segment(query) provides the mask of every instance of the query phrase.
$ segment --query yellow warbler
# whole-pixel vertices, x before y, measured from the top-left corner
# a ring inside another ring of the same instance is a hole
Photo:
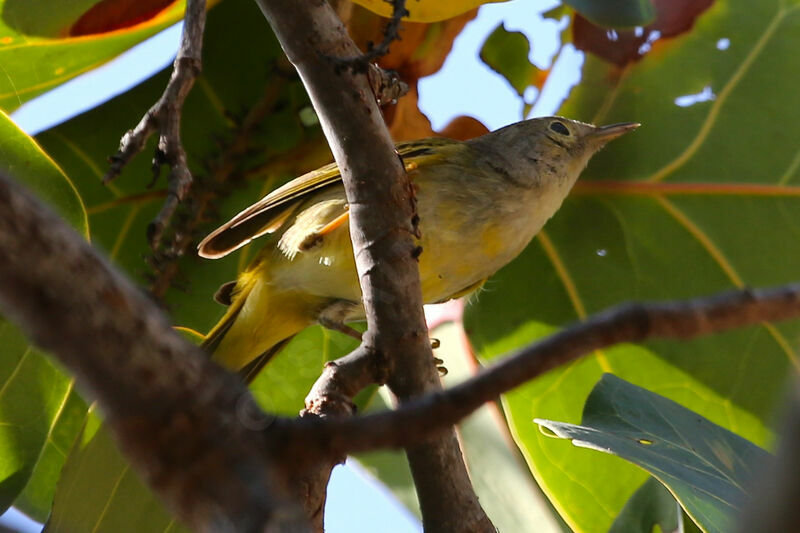
[[[546,117],[522,121],[465,142],[436,138],[400,143],[396,147],[416,188],[421,229],[419,267],[423,299],[427,303],[442,302],[468,293],[480,287],[495,272],[516,257],[557,210],[593,154],[611,140],[639,126],[633,122],[600,127],[558,117]],[[203,239],[198,248],[200,256],[217,259],[261,236],[271,234],[261,252],[236,281],[222,286],[216,298],[230,307],[203,343],[217,361],[250,377],[296,334],[313,323],[348,332],[345,322],[362,319],[364,314],[349,233],[347,202],[339,170],[333,163],[286,183]]]

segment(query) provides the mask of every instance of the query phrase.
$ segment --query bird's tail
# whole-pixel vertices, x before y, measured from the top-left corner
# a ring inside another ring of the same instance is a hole
[[[251,381],[269,360],[283,348],[295,334],[313,322],[313,315],[295,294],[276,291],[263,272],[244,272],[235,283],[223,286],[217,294],[217,300],[230,305],[226,313],[207,335],[201,346],[212,355],[213,359],[230,370],[239,372],[247,382]]]

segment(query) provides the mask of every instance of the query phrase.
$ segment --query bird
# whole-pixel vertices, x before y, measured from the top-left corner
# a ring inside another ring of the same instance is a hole
[[[600,127],[552,115],[524,120],[467,141],[433,138],[397,143],[396,148],[416,191],[420,233],[417,244],[424,250],[418,258],[423,302],[438,303],[470,294],[480,288],[489,277],[515,258],[557,211],[592,156],[612,140],[640,126],[632,121]],[[349,230],[348,205],[340,172],[335,162],[287,182],[209,234],[198,244],[198,255],[210,259],[221,258],[260,237],[266,242],[256,257],[235,281],[224,284],[214,298],[228,307],[221,319],[209,332],[202,344],[212,359],[249,380],[298,333],[314,323],[355,336],[359,333],[346,324],[365,319]]]

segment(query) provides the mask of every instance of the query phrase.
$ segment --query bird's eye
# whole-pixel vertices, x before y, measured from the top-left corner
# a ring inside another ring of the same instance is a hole
[[[550,124],[549,128],[553,131],[562,135],[569,136],[570,133],[567,127],[563,123],[555,121]]]

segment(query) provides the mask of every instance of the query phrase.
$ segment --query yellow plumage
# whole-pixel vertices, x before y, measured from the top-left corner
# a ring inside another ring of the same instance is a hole
[[[418,258],[423,299],[427,303],[440,302],[470,292],[518,254],[558,208],[589,159],[605,143],[637,126],[631,123],[600,128],[555,116],[521,122],[467,142],[431,138],[399,144],[397,149],[416,188],[423,254]],[[230,308],[203,343],[215,359],[232,370],[245,370],[250,377],[297,332],[316,322],[342,330],[344,322],[364,317],[350,238],[346,200],[339,170],[333,163],[291,181],[233,218],[202,241],[198,252],[206,258],[219,258],[263,235],[273,234],[255,260],[239,277],[229,294]]]

